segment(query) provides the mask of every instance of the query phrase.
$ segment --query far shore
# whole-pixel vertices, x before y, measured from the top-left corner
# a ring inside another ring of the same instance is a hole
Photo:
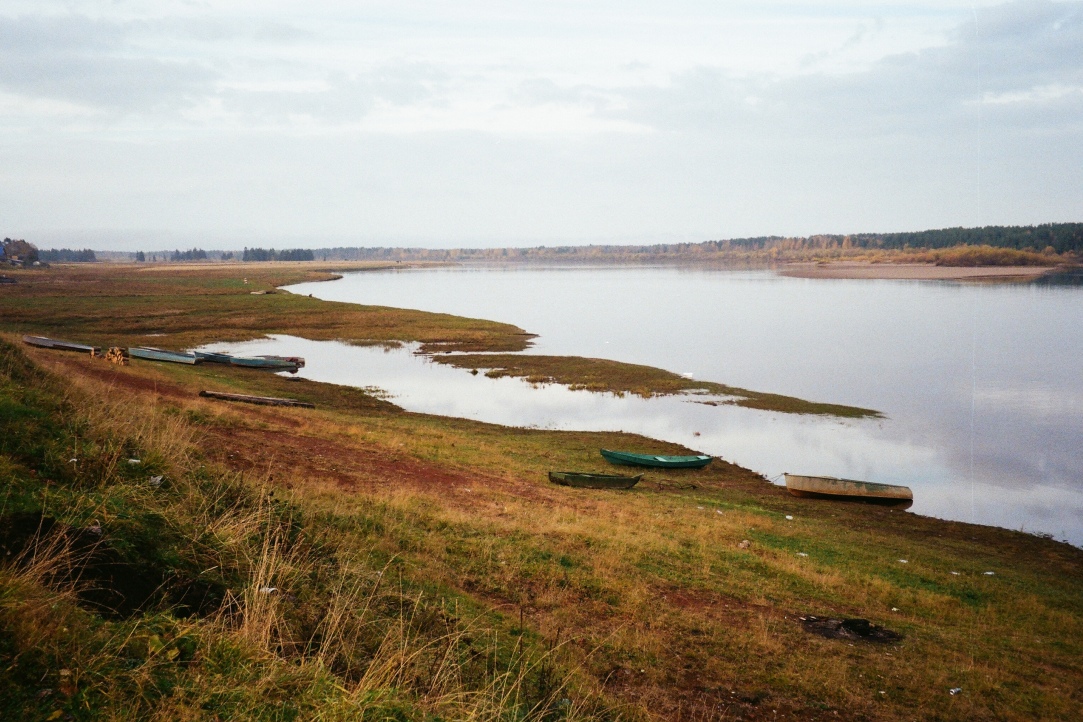
[[[865,261],[845,261],[832,263],[792,263],[777,268],[779,275],[800,278],[844,279],[946,280],[1013,279],[1031,279],[1050,273],[1056,267],[1040,266],[979,266],[957,267],[920,263],[873,263]]]

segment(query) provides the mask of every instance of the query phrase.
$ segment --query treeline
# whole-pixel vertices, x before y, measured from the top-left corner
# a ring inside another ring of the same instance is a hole
[[[315,255],[325,260],[421,261],[442,262],[528,262],[535,261],[581,263],[609,261],[620,262],[691,261],[806,257],[823,252],[837,254],[860,250],[911,251],[933,250],[967,246],[1047,253],[1083,255],[1083,222],[1032,226],[990,226],[979,228],[954,228],[907,233],[822,234],[803,237],[765,236],[690,243],[634,245],[544,246],[524,248],[444,249],[379,247],[365,248],[334,247],[314,250]]]
[[[42,250],[38,251],[39,260],[43,262],[74,263],[85,263],[96,262],[97,258],[95,252],[90,249],[84,249],[80,250],[63,248],[59,249],[55,249]]]
[[[290,249],[279,251],[274,249],[250,248],[245,247],[243,251],[241,260],[245,262],[288,261],[311,261],[315,259],[314,252],[308,249]]]
[[[768,250],[778,248],[785,250],[862,248],[867,249],[893,249],[904,250],[939,249],[960,246],[982,246],[1040,252],[1050,250],[1055,253],[1083,253],[1083,223],[1052,223],[1033,226],[989,226],[973,228],[960,227],[914,232],[888,233],[865,233],[846,235],[817,235],[801,238],[767,237],[707,242],[718,250],[737,248],[755,250]]]
[[[194,248],[185,251],[175,250],[170,257],[170,261],[176,262],[191,261],[207,260],[208,256],[207,252],[202,249]]]

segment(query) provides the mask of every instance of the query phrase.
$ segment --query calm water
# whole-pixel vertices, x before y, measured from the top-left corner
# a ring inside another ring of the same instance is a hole
[[[284,338],[231,347],[235,350],[297,353],[309,358],[303,374],[316,379],[386,389],[403,408],[515,425],[576,429],[622,429],[674,441],[739,463],[773,478],[784,471],[839,476],[910,485],[915,493],[914,512],[1048,533],[1083,545],[1083,287],[1076,285],[987,285],[923,282],[789,279],[766,272],[691,271],[668,268],[584,268],[500,269],[456,268],[357,273],[330,283],[303,284],[290,290],[332,300],[420,309],[509,322],[540,335],[530,353],[583,355],[646,364],[747,388],[878,409],[888,416],[880,421],[845,421],[694,404],[683,398],[643,400],[529,385],[516,379],[493,380],[433,364],[407,350],[390,351]]]

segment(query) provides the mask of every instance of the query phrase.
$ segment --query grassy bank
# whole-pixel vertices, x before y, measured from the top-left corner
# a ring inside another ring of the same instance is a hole
[[[121,368],[86,356],[23,347],[9,335],[0,349],[0,717],[18,719],[469,719],[504,720],[915,719],[1068,719],[1083,716],[1083,550],[1026,534],[926,518],[881,508],[793,499],[752,472],[718,460],[705,470],[654,471],[629,492],[572,490],[547,483],[548,469],[609,470],[597,452],[601,446],[680,454],[682,447],[626,434],[539,431],[409,413],[361,391],[228,368],[141,363]],[[889,643],[823,638],[805,629],[808,616],[867,619],[902,636]],[[199,398],[201,388],[310,399],[317,410],[243,406]],[[91,318],[104,318],[93,295],[70,301]]]
[[[241,341],[280,333],[320,340],[343,340],[349,342],[418,341],[435,349],[516,351],[525,348],[533,336],[508,324],[400,309],[329,302],[278,291],[278,286],[336,278],[336,271],[384,268],[390,264],[346,264],[328,269],[313,263],[269,263],[265,264],[121,265],[75,265],[20,272],[16,284],[0,288],[0,328],[18,332],[61,336],[99,345],[152,345],[181,349],[216,341]]]
[[[574,390],[631,394],[643,397],[682,394],[700,394],[731,397],[724,400],[704,400],[699,402],[711,405],[730,404],[756,409],[790,413],[830,415],[850,418],[881,417],[880,413],[873,410],[841,405],[812,402],[797,398],[748,390],[714,382],[695,380],[662,369],[610,360],[578,357],[476,353],[468,355],[433,356],[436,362],[478,372],[484,371],[486,376],[496,378],[508,376],[522,378],[530,383],[556,383],[565,385]]]

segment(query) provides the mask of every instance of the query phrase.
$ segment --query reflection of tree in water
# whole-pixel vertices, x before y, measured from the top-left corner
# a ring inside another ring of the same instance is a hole
[[[1039,277],[1032,282],[1037,285],[1050,286],[1083,286],[1083,267],[1076,267],[1056,271]]]

